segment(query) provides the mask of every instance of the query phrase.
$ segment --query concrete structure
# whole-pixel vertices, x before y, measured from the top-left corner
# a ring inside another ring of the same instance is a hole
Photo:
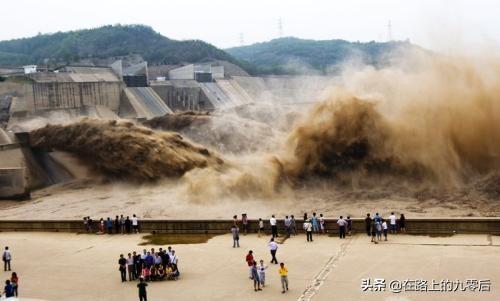
[[[12,138],[0,128],[0,198],[23,198],[29,195],[28,182],[28,178],[23,154],[18,143],[14,143]]]
[[[27,66],[23,66],[24,72],[24,74],[29,74],[38,72],[37,71],[37,65],[25,65]]]
[[[446,235],[461,234],[491,234],[496,235],[500,234],[500,218],[416,218],[406,220],[407,233],[427,235],[432,234]],[[141,229],[143,233],[198,233],[221,234],[228,233],[234,221],[230,220],[141,220]],[[82,220],[2,220],[0,222],[0,231],[17,231],[80,232],[84,231]],[[353,219],[353,233],[365,233],[364,223],[364,219]],[[327,219],[325,223],[327,231],[332,234],[338,233],[338,228],[335,220],[331,219]],[[258,220],[249,220],[249,226],[250,232],[256,233],[258,229]],[[278,220],[278,228],[281,233],[284,233],[284,225],[283,220]],[[303,232],[302,227],[302,221],[297,220],[297,228],[299,232]],[[266,231],[270,232],[270,227],[267,220],[265,223]]]
[[[170,109],[174,111],[190,111],[188,110],[201,111],[212,110],[215,108],[203,92],[199,83],[193,80],[170,80],[168,81],[151,81],[150,84],[151,88],[157,93]]]
[[[174,80],[192,80],[196,79],[196,73],[211,74],[211,79],[219,79],[224,78],[224,66],[213,66],[210,64],[191,64],[175,69],[169,71],[169,79]]]
[[[162,116],[168,113],[172,113],[172,111],[151,87],[127,87],[123,91],[119,113],[120,116],[124,118],[129,118],[150,119],[155,117]]]

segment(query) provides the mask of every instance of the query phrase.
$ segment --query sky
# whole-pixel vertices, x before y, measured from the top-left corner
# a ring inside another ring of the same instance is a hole
[[[270,40],[282,36],[292,36],[309,39],[345,39],[351,41],[386,41],[391,35],[393,39],[410,41],[427,48],[444,51],[451,51],[459,45],[473,48],[500,44],[500,2],[481,0],[433,0],[353,0],[349,1],[325,0],[174,0],[142,0],[138,1],[122,0],[87,0],[83,1],[55,0],[17,0],[1,2],[0,11],[0,40],[28,37],[38,34],[97,27],[112,24],[142,24],[149,25],[165,36],[175,39],[201,39],[222,48],[244,45]]]

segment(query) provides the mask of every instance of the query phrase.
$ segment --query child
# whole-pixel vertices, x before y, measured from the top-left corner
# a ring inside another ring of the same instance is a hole
[[[6,297],[7,298],[14,297],[14,291],[13,286],[10,281],[11,280],[6,280],[5,282],[4,293]]]
[[[264,287],[265,287],[265,271],[267,268],[267,266],[265,265],[263,260],[260,260],[260,264],[257,268],[258,270],[258,274],[261,286]]]
[[[17,272],[13,272],[11,277],[11,281],[13,288],[14,296],[17,297],[18,297],[18,293],[19,279],[16,273]]]
[[[142,273],[142,277],[146,280],[144,281],[150,281],[151,271],[149,267],[147,266],[146,265],[143,269]]]
[[[387,241],[388,227],[387,223],[383,218],[382,222],[382,226],[384,238],[385,241]]]

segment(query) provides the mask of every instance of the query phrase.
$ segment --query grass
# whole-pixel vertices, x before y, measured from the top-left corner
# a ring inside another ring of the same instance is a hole
[[[210,239],[218,235],[216,234],[149,234],[151,235],[146,235],[142,237],[144,241],[138,245],[165,245],[186,244],[195,244],[206,243]]]

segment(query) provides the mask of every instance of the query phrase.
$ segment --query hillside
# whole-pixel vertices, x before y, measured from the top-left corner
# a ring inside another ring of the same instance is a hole
[[[240,60],[246,61],[257,68],[259,73],[270,74],[290,74],[308,72],[314,72],[322,74],[335,72],[338,65],[349,59],[361,59],[364,63],[377,66],[387,63],[387,54],[402,48],[413,47],[418,47],[406,42],[369,42],[365,43],[359,42],[351,42],[343,40],[309,40],[287,37],[241,47],[237,47],[226,49],[227,52]]]
[[[200,62],[214,59],[232,62],[241,66],[242,64],[225,52],[205,42],[198,40],[179,41],[166,38],[149,27],[141,25],[117,25],[113,26],[106,26],[98,28],[48,34],[41,34],[35,37],[18,39],[0,42],[0,65],[8,66],[30,64],[41,64],[45,62],[52,64],[71,62],[89,58],[105,58],[132,55],[139,55],[152,64],[176,64],[186,62]]]

